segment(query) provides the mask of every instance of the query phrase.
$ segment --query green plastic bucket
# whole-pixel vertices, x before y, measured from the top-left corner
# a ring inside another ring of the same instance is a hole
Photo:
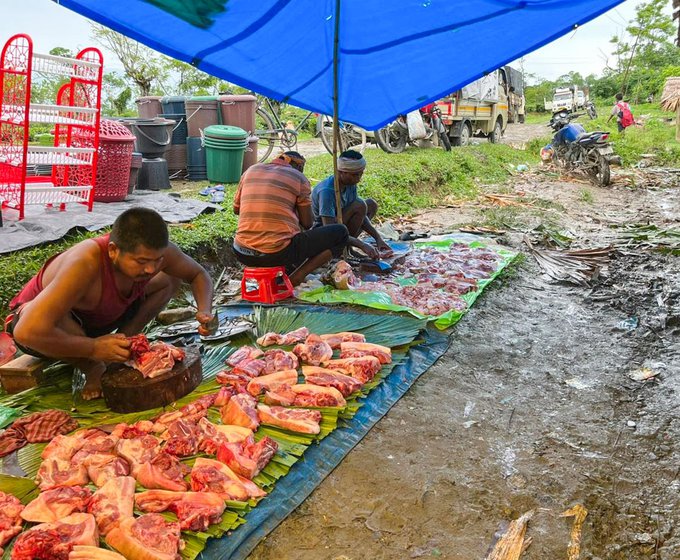
[[[248,144],[246,138],[240,139],[219,139],[204,137],[204,143],[206,159],[207,177],[212,182],[235,183],[240,179],[242,171],[245,150]]]
[[[248,135],[246,131],[238,127],[227,125],[212,125],[204,129],[204,134],[206,138],[230,140],[246,139]]]

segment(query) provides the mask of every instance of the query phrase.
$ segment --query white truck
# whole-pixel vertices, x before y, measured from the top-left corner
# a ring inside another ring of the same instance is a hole
[[[552,100],[550,101],[544,99],[544,105],[545,109],[555,114],[563,111],[570,112],[585,108],[588,98],[584,91],[579,89],[577,85],[568,87],[555,89]]]

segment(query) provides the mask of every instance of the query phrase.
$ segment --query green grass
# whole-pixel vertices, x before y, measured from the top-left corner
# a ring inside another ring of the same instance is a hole
[[[387,154],[379,150],[367,150],[368,167],[360,188],[361,197],[374,197],[379,205],[379,218],[387,218],[409,214],[418,209],[436,206],[447,196],[472,199],[478,195],[479,185],[505,182],[511,175],[511,165],[536,161],[535,156],[508,146],[484,143],[477,146],[455,149],[449,153],[438,149],[413,149],[401,154]],[[225,185],[224,211],[201,215],[190,223],[170,228],[171,239],[187,252],[201,261],[204,255],[224,250],[224,240],[233,236],[237,225],[237,218],[230,209],[237,185]],[[49,243],[2,256],[3,265],[0,269],[0,317],[4,317],[10,300],[37,271],[49,257],[84,239],[96,236],[99,232],[74,233],[55,243]],[[332,157],[326,154],[310,158],[305,172],[315,183],[332,173]],[[182,196],[186,198],[203,198],[197,194],[207,183],[198,183],[189,187],[183,186]]]
[[[590,190],[586,188],[583,188],[579,190],[578,196],[579,200],[583,202],[588,204],[592,204],[594,202],[594,198],[591,190]]]

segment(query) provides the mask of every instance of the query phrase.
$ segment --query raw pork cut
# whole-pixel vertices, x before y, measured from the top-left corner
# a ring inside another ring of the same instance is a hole
[[[81,513],[87,511],[88,505],[92,496],[92,492],[87,488],[76,486],[63,486],[42,492],[23,509],[20,516],[26,521],[44,523],[57,521],[73,513]]]
[[[235,473],[226,465],[219,461],[198,457],[195,462],[191,473],[192,491],[206,491],[218,493],[226,499],[235,499],[243,501],[248,498],[261,498],[267,494],[250,480]],[[235,498],[228,498],[231,494]]]
[[[81,449],[85,442],[85,440],[78,437],[62,435],[58,435],[52,439],[43,450],[41,454],[41,459],[59,459],[67,461],[70,461],[76,452]]]
[[[59,486],[81,486],[85,485],[89,482],[89,478],[86,466],[81,462],[76,464],[70,461],[71,460],[55,459],[46,459],[42,461],[37,474],[37,481],[41,491],[47,490]]]
[[[246,345],[239,348],[227,358],[226,363],[232,367],[236,367],[241,361],[257,359],[263,355],[263,352],[259,349],[255,347]]]
[[[264,354],[265,367],[261,374],[269,374],[284,370],[295,369],[298,367],[298,359],[295,354],[279,349],[272,349],[266,351]]]
[[[69,555],[68,560],[127,560],[123,556],[115,552],[97,547],[82,545],[75,545]]]
[[[333,370],[314,366],[302,366],[302,372],[306,382],[316,385],[329,387],[333,387],[339,391],[345,397],[359,390],[363,385],[361,381],[352,377]]]
[[[373,356],[365,356],[361,357],[332,360],[325,366],[329,369],[337,370],[358,380],[363,384],[370,382],[380,370],[382,365],[377,357]]]
[[[181,560],[178,551],[183,543],[180,539],[180,525],[176,522],[168,522],[159,514],[147,514],[136,518],[128,518],[122,521],[119,527],[111,531],[106,538],[106,543],[125,556],[126,560]]]
[[[140,467],[144,464],[152,460],[160,451],[160,441],[155,437],[151,435],[146,435],[141,437],[129,439],[120,439],[116,445],[116,453],[123,458],[129,463],[133,476],[135,476]]]
[[[218,494],[223,500],[233,500],[244,501],[248,499],[249,495],[244,486],[236,477],[235,473],[229,470],[227,466],[218,461],[199,457],[196,460],[190,474],[191,484],[191,489],[195,492],[210,492]]]
[[[246,392],[246,387],[251,378],[251,376],[234,371],[225,371],[227,370],[216,373],[216,382],[226,387],[224,388],[229,388],[233,389],[232,395],[235,394]]]
[[[221,417],[223,424],[231,424],[248,428],[256,431],[259,425],[259,421],[256,408],[257,402],[251,395],[245,393],[234,396],[221,410]]]
[[[256,443],[252,436],[242,442],[222,444],[217,452],[217,459],[226,465],[235,473],[251,480],[261,472],[263,468],[267,465],[278,449],[278,443],[271,438],[266,436]]]
[[[210,525],[221,522],[221,516],[226,506],[224,499],[219,494],[208,492],[173,492],[162,490],[151,490],[135,494],[135,504],[141,511],[149,513],[157,513],[165,511],[170,511],[176,514],[182,530],[205,531]]]
[[[275,333],[268,333],[257,339],[257,344],[264,347],[275,345],[288,346],[304,341],[309,335],[309,331],[305,326],[298,329],[284,334],[283,335]]]
[[[95,519],[91,514],[75,513],[56,522],[39,524],[23,533],[15,541],[10,560],[68,560],[71,549],[76,545],[82,545],[97,546],[99,538]]]
[[[154,432],[154,422],[147,420],[142,420],[131,425],[124,423],[117,424],[110,435],[119,439],[132,439],[139,438]]]
[[[289,386],[287,385],[280,386],[278,390],[273,390],[266,393],[265,402],[267,404],[304,407],[346,407],[346,402],[343,396],[335,387],[314,385],[306,383]]]
[[[22,521],[21,514],[24,508],[23,504],[14,496],[0,491],[0,556],[2,553],[2,548],[15,536],[21,532],[22,528]]]
[[[296,369],[289,369],[254,378],[248,383],[247,390],[251,395],[255,397],[268,390],[274,390],[284,384],[291,385],[297,383],[298,374]]]
[[[130,475],[130,466],[126,460],[113,454],[96,453],[86,457],[83,461],[90,479],[97,487],[101,487],[113,478]]]
[[[340,349],[341,342],[365,342],[366,340],[365,336],[361,333],[349,332],[339,332],[341,333],[325,334],[320,335],[320,338],[331,346],[333,350]]]
[[[158,341],[151,343],[146,339],[145,335],[141,334],[128,338],[131,342],[130,353],[131,353],[130,360],[126,363],[139,371],[146,378],[154,378],[159,376],[172,370],[176,362],[182,361],[185,357],[185,352],[181,349],[171,345]]]
[[[167,431],[161,437],[166,440],[163,450],[165,452],[178,457],[186,457],[195,455],[198,449],[200,436],[200,430],[196,423],[190,422],[184,419],[178,419],[169,426]]]
[[[126,476],[113,479],[108,482],[96,491],[91,500],[88,507],[88,512],[94,514],[100,534],[106,536],[110,531],[119,526],[123,519],[132,517],[134,506],[135,480],[133,477]]]
[[[167,412],[159,416],[153,423],[153,432],[162,433],[175,421],[182,419],[188,422],[195,423],[207,415],[208,409],[214,405],[217,395],[215,394],[208,394],[185,405],[179,409]]]
[[[330,345],[322,340],[318,335],[312,334],[307,337],[304,344],[299,344],[294,347],[293,352],[303,363],[318,366],[326,363],[333,358],[333,351]]]
[[[198,427],[201,431],[199,445],[199,450],[211,455],[216,454],[218,447],[224,443],[239,442],[252,435],[253,431],[251,429],[240,426],[232,425],[220,425],[214,424],[205,418],[199,421]]]
[[[341,353],[340,358],[347,358],[367,356],[372,356],[377,357],[381,364],[387,364],[391,362],[391,349],[388,347],[370,343],[348,342],[343,342],[341,345]]]
[[[188,486],[183,477],[189,472],[189,468],[179,461],[177,457],[161,451],[149,461],[141,465],[137,470],[134,476],[139,484],[148,489],[162,489],[181,492],[187,490]]]
[[[290,409],[282,407],[259,404],[257,407],[257,412],[262,423],[301,433],[316,434],[320,433],[320,422],[322,418],[321,412],[317,410],[297,409]]]

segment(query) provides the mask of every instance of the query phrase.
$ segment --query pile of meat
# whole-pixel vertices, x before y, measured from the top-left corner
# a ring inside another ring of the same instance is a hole
[[[454,243],[446,250],[441,250],[431,247],[418,248],[408,255],[402,264],[395,265],[391,276],[381,282],[364,282],[353,288],[359,291],[382,292],[388,294],[394,304],[413,309],[425,315],[435,317],[452,310],[460,311],[466,309],[466,303],[460,296],[477,289],[479,280],[489,279],[499,266],[503,257],[490,249],[478,247],[474,248],[462,243]],[[394,277],[417,280],[415,284],[403,286],[394,281]]]
[[[176,362],[184,360],[185,356],[184,350],[157,340],[151,344],[143,333],[127,338],[131,343],[130,349],[131,355],[130,359],[126,364],[137,369],[146,378],[154,378],[170,371],[174,368]]]
[[[209,526],[220,522],[228,500],[246,501],[267,495],[253,480],[278,452],[278,444],[272,437],[255,437],[260,424],[307,434],[319,434],[322,415],[319,407],[345,407],[345,398],[373,379],[383,365],[391,361],[391,348],[366,342],[363,334],[348,332],[316,336],[304,328],[284,334],[268,333],[258,340],[260,347],[242,346],[226,360],[230,367],[219,373],[220,390],[150,420],[119,424],[109,432],[94,427],[54,437],[43,451],[37,478],[40,495],[24,506],[16,497],[0,492],[0,547],[14,539],[11,560],[178,560],[183,544],[180,531],[205,531]],[[142,357],[155,347],[135,336],[134,352]],[[213,423],[207,415],[212,407],[221,416],[221,423]],[[165,511],[175,513],[177,521],[168,521],[160,514]],[[101,539],[116,552],[99,548]],[[191,469],[182,459],[195,458]],[[23,531],[25,523],[35,524]]]

